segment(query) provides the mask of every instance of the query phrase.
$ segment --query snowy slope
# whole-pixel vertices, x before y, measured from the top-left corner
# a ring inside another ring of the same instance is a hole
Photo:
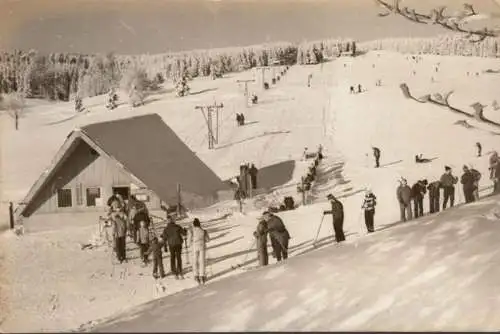
[[[35,180],[47,166],[67,135],[75,126],[145,113],[158,113],[199,156],[223,179],[233,176],[241,162],[248,161],[263,167],[294,159],[296,166],[290,181],[262,199],[246,201],[243,215],[236,213],[224,219],[213,220],[237,209],[234,201],[220,203],[211,208],[192,213],[204,221],[213,238],[209,245],[210,268],[209,275],[217,279],[242,272],[230,267],[243,262],[247,265],[256,264],[254,251],[247,257],[257,218],[266,204],[292,194],[300,202],[294,187],[310,163],[299,161],[304,146],[314,149],[320,142],[325,148],[326,158],[319,168],[318,182],[314,190],[314,204],[281,214],[293,237],[290,244],[292,257],[309,249],[324,210],[327,206],[325,195],[331,191],[342,198],[346,214],[345,228],[348,240],[365,236],[360,209],[364,188],[369,185],[378,197],[376,224],[379,229],[400,219],[395,200],[396,180],[404,175],[411,184],[421,177],[439,178],[446,163],[453,166],[457,175],[463,163],[471,163],[482,172],[481,195],[489,194],[487,175],[487,157],[475,158],[474,143],[481,140],[484,154],[498,147],[499,142],[491,127],[468,121],[477,128],[467,129],[453,124],[463,118],[438,107],[406,100],[398,87],[405,81],[416,96],[455,89],[451,102],[464,109],[477,100],[489,105],[496,98],[500,77],[481,72],[498,66],[495,59],[425,56],[418,65],[408,59],[406,55],[383,52],[369,54],[354,59],[344,58],[319,66],[293,66],[281,82],[265,93],[251,86],[259,94],[259,104],[246,110],[243,105],[242,89],[234,81],[253,77],[252,71],[234,74],[219,80],[196,80],[191,83],[191,92],[198,93],[181,99],[174,97],[168,84],[163,93],[153,95],[145,106],[131,110],[125,103],[111,113],[104,108],[104,96],[83,100],[91,112],[74,117],[72,103],[42,104],[29,108],[18,132],[12,131],[12,121],[2,116],[1,168],[2,200],[21,200]],[[0,235],[11,277],[16,277],[9,286],[11,309],[9,317],[2,325],[6,330],[15,331],[71,329],[95,319],[111,316],[128,308],[194,286],[189,273],[185,282],[166,278],[167,291],[156,295],[149,268],[141,268],[137,259],[124,266],[113,266],[110,254],[106,247],[82,251],[79,243],[86,243],[95,231],[96,214],[38,217],[42,223],[58,227],[52,231],[27,235],[17,238],[9,234]],[[224,102],[221,139],[218,149],[208,151],[203,117],[193,107],[211,102]],[[373,169],[371,156],[371,144],[382,149],[382,169]],[[319,237],[323,246],[332,242],[332,223],[326,220]],[[437,160],[419,166],[413,163],[413,156],[419,153]],[[245,112],[248,125],[238,129],[234,117],[235,112]],[[361,94],[349,95],[349,86],[360,83],[367,91]],[[500,121],[500,113],[487,106],[486,115]],[[138,257],[138,250],[129,244],[131,257]],[[307,75],[313,73],[312,88],[307,88]],[[4,224],[7,218],[5,207],[0,207]],[[464,202],[461,192],[457,190],[457,202]],[[482,73],[477,76],[468,76],[466,71]],[[382,87],[374,86],[377,79],[382,79]],[[433,72],[436,63],[440,63],[439,73]]]
[[[238,331],[436,331],[498,330],[500,326],[498,315],[500,285],[496,278],[500,273],[497,263],[500,257],[496,244],[500,234],[500,199],[496,197],[464,207],[394,227],[365,238],[348,241],[341,246],[332,246],[290,259],[282,265],[275,265],[243,274],[235,278],[228,278],[202,288],[196,288],[143,305],[95,327],[91,331],[105,332]]]

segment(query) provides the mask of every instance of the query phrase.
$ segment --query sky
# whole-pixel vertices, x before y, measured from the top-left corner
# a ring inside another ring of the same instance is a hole
[[[0,0],[0,49],[34,49],[44,52],[106,53],[112,51],[123,54],[156,53],[204,48],[248,45],[276,41],[299,42],[305,40],[340,37],[367,40],[388,37],[429,36],[444,32],[437,27],[415,24],[401,18],[393,16],[383,18],[376,15],[379,11],[374,0]],[[427,9],[429,5],[460,4],[460,0],[405,0]],[[492,10],[494,0],[471,0],[480,9]]]

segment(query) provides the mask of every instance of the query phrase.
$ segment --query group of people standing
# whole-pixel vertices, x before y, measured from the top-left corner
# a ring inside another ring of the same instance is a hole
[[[146,267],[149,263],[149,256],[152,255],[153,265],[153,278],[164,278],[166,275],[163,263],[163,250],[170,253],[170,261],[171,271],[176,279],[183,279],[182,254],[183,244],[190,244],[194,278],[199,284],[203,284],[207,281],[206,270],[206,245],[210,239],[207,231],[201,227],[199,219],[195,218],[190,229],[184,228],[177,224],[173,216],[167,216],[167,224],[159,237],[152,228],[150,216],[146,205],[132,195],[126,202],[120,194],[113,194],[108,201],[108,218],[112,225],[114,241],[114,248],[119,263],[127,262],[126,245],[126,235],[139,247],[141,260]]]
[[[439,179],[430,183],[425,179],[419,180],[411,187],[407,184],[407,180],[402,177],[399,181],[399,185],[396,192],[401,214],[401,220],[405,221],[420,217],[424,215],[423,204],[423,200],[427,190],[429,193],[429,212],[432,214],[440,211],[441,205],[440,201],[442,188],[443,194],[442,210],[446,210],[447,206],[453,207],[455,203],[455,185],[459,183],[459,178],[453,174],[451,167],[445,165],[445,171]],[[479,181],[481,178],[481,173],[475,169],[465,165],[463,167],[463,173],[460,179],[462,186],[464,195],[465,203],[470,203],[479,200]]]

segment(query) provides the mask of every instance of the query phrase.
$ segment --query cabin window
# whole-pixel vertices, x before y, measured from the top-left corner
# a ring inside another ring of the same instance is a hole
[[[101,192],[99,187],[93,187],[91,188],[87,188],[86,190],[87,206],[89,207],[96,206],[96,199],[100,199],[101,197]]]
[[[58,201],[58,207],[61,208],[68,207],[72,207],[72,190],[70,189],[58,189],[57,195]]]

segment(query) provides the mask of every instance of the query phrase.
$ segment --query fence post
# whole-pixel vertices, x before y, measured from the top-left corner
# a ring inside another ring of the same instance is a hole
[[[13,203],[11,202],[9,202],[9,213],[10,225],[10,229],[14,229],[14,216]]]
[[[302,197],[302,202],[304,206],[306,205],[305,186],[304,181],[304,177],[301,177],[301,181]]]

